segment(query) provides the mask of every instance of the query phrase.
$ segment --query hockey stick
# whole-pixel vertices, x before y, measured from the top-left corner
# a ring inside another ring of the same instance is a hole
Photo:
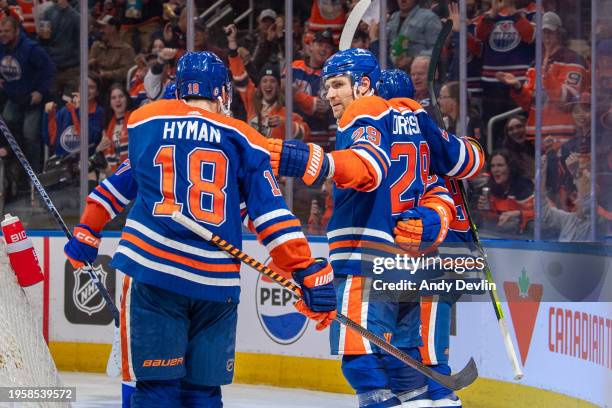
[[[340,313],[337,314],[335,321],[346,326],[399,360],[428,377],[453,390],[458,390],[466,387],[475,381],[478,376],[477,367],[472,358],[463,370],[453,375],[443,375],[409,356],[383,339]],[[172,219],[183,226],[221,249],[246,264],[293,292],[297,296],[301,297],[301,291],[296,284],[280,275],[215,234],[176,210],[172,215]]]
[[[437,38],[432,53],[428,73],[428,90],[431,104],[436,122],[443,128],[445,128],[444,122],[440,111],[435,92],[435,76],[439,63],[441,54],[444,44],[452,29],[452,22],[449,18],[444,24]],[[490,289],[489,294],[493,305],[508,357],[512,365],[514,374],[514,379],[519,380],[523,377],[523,373],[519,363],[516,351],[510,335],[495,285],[489,285]],[[465,188],[462,182],[458,182],[459,190],[464,206],[465,212],[474,238],[474,242],[481,256],[485,261],[484,271],[486,280],[490,283],[494,282],[485,251],[480,240],[477,227],[474,222],[469,209]]]
[[[345,50],[350,48],[353,38],[361,20],[367,10],[371,4],[371,0],[360,0],[353,8],[344,26],[340,37],[339,44],[339,50]]]
[[[68,239],[72,239],[72,234],[69,230],[55,206],[34,172],[16,140],[8,128],[2,117],[0,115],[0,131],[5,137],[24,170],[30,179],[31,183],[35,187],[44,203],[53,217]],[[103,297],[113,317],[116,328],[119,327],[119,313],[107,290],[94,272],[92,266],[89,262],[85,262],[85,269]]]

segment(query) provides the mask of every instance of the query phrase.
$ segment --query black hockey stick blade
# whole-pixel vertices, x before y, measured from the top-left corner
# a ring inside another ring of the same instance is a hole
[[[478,377],[478,372],[476,364],[473,358],[470,359],[466,366],[460,371],[456,373],[449,376],[443,376],[439,373],[432,370],[435,374],[434,379],[440,383],[444,385],[439,376],[443,377],[443,379],[447,381],[447,387],[456,391],[465,388],[473,383]]]
[[[414,359],[406,353],[390,344],[376,335],[340,313],[337,314],[336,320],[350,328],[358,333],[363,337],[379,347],[386,352],[428,377],[446,387],[456,391],[466,387],[473,383],[478,378],[478,372],[475,362],[472,357],[467,365],[458,373],[451,375],[445,375],[436,371],[419,361]]]

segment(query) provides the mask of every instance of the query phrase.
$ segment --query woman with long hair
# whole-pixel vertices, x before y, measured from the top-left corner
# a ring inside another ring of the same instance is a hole
[[[490,177],[478,200],[478,209],[483,217],[485,223],[493,224],[498,231],[509,233],[523,233],[527,225],[534,217],[534,185],[532,181],[519,175],[517,167],[512,161],[510,153],[506,150],[497,150],[489,157],[489,169]]]
[[[127,124],[131,111],[131,99],[129,93],[121,83],[113,83],[109,89],[108,96],[109,94],[108,106],[102,140],[98,147],[98,151],[102,151],[107,162],[107,166],[105,173],[107,176],[113,173],[121,162],[127,159],[128,155],[128,139]]]
[[[535,170],[535,151],[533,143],[527,140],[526,123],[526,117],[519,115],[514,115],[507,120],[504,129],[504,140],[503,145],[506,150],[510,153],[512,161],[516,164],[520,175],[530,179],[534,178]]]

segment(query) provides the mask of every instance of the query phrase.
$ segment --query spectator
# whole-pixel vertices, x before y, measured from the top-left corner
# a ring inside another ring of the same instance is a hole
[[[0,0],[0,19],[7,17],[12,17],[21,24],[23,24],[23,17],[20,8],[17,6],[9,4],[9,1],[5,0]]]
[[[129,95],[132,99],[134,106],[140,106],[148,101],[148,98],[145,90],[144,81],[145,76],[148,71],[156,62],[159,54],[165,46],[162,37],[156,36],[151,43],[151,47],[148,53],[142,54],[138,54],[135,59],[136,67],[129,68],[133,72],[128,71],[128,89]]]
[[[187,15],[187,8],[183,7],[180,12],[178,20],[172,19],[166,23],[161,31],[154,34],[156,35],[160,34],[165,45],[170,48],[174,48],[180,50],[185,50],[186,48]]]
[[[57,70],[56,76],[50,91],[52,99],[59,100],[66,87],[74,89],[78,84],[80,73],[79,40],[80,14],[70,5],[68,0],[58,0],[46,9],[42,19],[39,23],[39,37],[41,44],[53,61]]]
[[[547,187],[549,192],[553,192],[557,207],[570,211],[575,210],[574,205],[575,201],[569,197],[576,191],[576,187],[574,183],[574,176],[566,164],[570,155],[577,155],[584,161],[590,162],[591,154],[591,94],[586,92],[573,100],[568,105],[570,110],[576,127],[574,138],[562,146],[559,152],[553,150],[547,151],[547,159],[548,167],[546,168],[548,179]]]
[[[80,95],[76,88],[72,90],[72,99],[66,101],[66,105],[58,110],[56,102],[48,102],[45,106],[45,113],[43,119],[43,137],[45,141],[49,146],[54,155],[59,156],[65,156],[78,153],[80,148]],[[99,82],[91,75],[88,79],[88,136],[89,154],[93,155],[101,139],[104,119],[104,111],[97,101],[99,93]]]
[[[135,56],[133,48],[127,43],[121,40],[119,36],[120,21],[118,18],[107,15],[96,22],[102,27],[102,36],[101,41],[95,41],[91,48],[89,58],[89,67],[92,73],[101,79],[102,89],[107,89],[110,84],[114,82],[125,82],[127,71],[133,65]]]
[[[128,158],[128,140],[127,125],[131,111],[131,99],[127,91],[123,85],[119,83],[113,83],[109,90],[109,101],[107,109],[107,119],[105,122],[105,129],[102,134],[102,140],[97,149],[103,152],[107,163],[107,167],[104,173],[107,177],[114,172],[120,163]]]
[[[319,93],[321,84],[320,71],[325,61],[331,56],[335,49],[331,30],[320,32],[316,32],[312,43],[308,48],[308,60],[295,60],[292,65],[294,98],[297,113],[304,118],[311,131],[311,141],[323,147],[326,151],[332,149],[335,142],[335,135],[336,121],[333,116],[328,102],[320,97]]]
[[[285,139],[285,121],[286,113],[280,88],[280,74],[277,66],[271,64],[265,65],[258,76],[258,86],[256,87],[252,80],[248,77],[243,61],[237,54],[236,26],[231,24],[228,28],[228,40],[230,69],[237,89],[247,112],[247,123],[263,135],[281,139]],[[292,112],[292,132],[293,138],[308,140],[310,135],[308,126],[298,114]]]
[[[118,3],[123,7],[120,13],[121,31],[120,33],[122,42],[131,45],[136,52],[149,49],[151,36],[155,32],[160,28],[163,11],[161,0],[141,0],[137,1],[131,0],[119,0]]]
[[[482,86],[481,82],[482,70],[482,60],[483,44],[474,35],[476,26],[482,17],[477,8],[475,0],[468,0],[466,3],[466,10],[468,27],[467,40],[467,89],[470,99],[480,112],[482,111]],[[459,51],[461,46],[459,37],[460,25],[460,21],[459,4],[450,2],[449,7],[450,17],[453,23],[451,42],[452,56],[448,72],[447,80],[451,81],[455,81],[459,80]]]
[[[22,147],[33,169],[38,172],[41,168],[41,148],[40,127],[43,103],[49,95],[49,89],[55,73],[55,68],[52,61],[41,46],[21,32],[17,21],[11,17],[5,17],[0,22],[0,86],[7,99],[2,116]]]
[[[225,51],[211,43],[209,39],[209,34],[208,29],[204,21],[201,19],[196,22],[194,29],[194,51],[209,51],[214,53],[226,63],[227,63],[227,56]]]
[[[557,231],[559,242],[578,242],[591,241],[591,203],[599,194],[594,195],[591,191],[591,184],[590,161],[582,161],[573,154],[567,158],[566,167],[575,168],[572,174],[573,182],[576,186],[575,211],[572,212],[556,208],[549,200],[543,198],[541,206],[542,226]],[[596,209],[597,217],[597,238],[602,238],[606,236],[612,217],[612,213],[606,210],[605,206],[597,205]],[[542,186],[547,184],[546,178],[547,158],[545,154],[542,158]],[[597,183],[597,192],[602,191],[601,184]]]
[[[344,11],[344,6],[342,0],[313,0],[310,16],[306,22],[307,30],[314,32],[321,32],[327,30],[331,31],[334,41],[338,41],[343,27],[347,17]]]
[[[307,230],[307,234],[318,235],[325,235],[327,231],[327,226],[333,212],[333,183],[332,179],[327,179],[321,187],[321,193],[315,198],[311,200],[310,214],[308,219]]]
[[[36,35],[36,17],[37,13],[40,13],[40,9],[47,1],[21,0],[16,0],[15,3],[19,8],[22,19],[19,20],[27,36],[31,38],[31,39],[35,39]]]
[[[252,51],[252,60],[254,67],[258,68],[267,63],[279,65],[283,62],[284,54],[284,18],[279,16],[272,20],[272,16],[276,16],[276,12],[270,9],[266,9],[261,12],[258,20],[259,22],[257,34],[255,38],[256,44],[251,47]]]
[[[574,121],[568,108],[567,103],[588,89],[589,82],[587,64],[583,58],[563,44],[562,24],[558,15],[552,12],[546,12],[543,17],[543,86],[546,93],[542,114],[542,137],[549,137],[555,150],[573,137],[575,130]],[[497,76],[498,80],[512,88],[511,96],[529,115],[527,125],[527,134],[532,140],[535,136],[535,121],[536,117],[535,98],[536,73],[534,68],[530,68],[527,73],[527,82],[521,84],[520,78],[512,73],[498,71]]]
[[[167,84],[174,79],[176,68],[176,61],[178,57],[178,50],[170,48],[164,48],[158,55],[155,61],[151,63],[149,68],[144,78],[144,87],[148,100],[152,101],[160,99],[163,95]]]
[[[460,89],[459,82],[453,81],[443,85],[440,91],[439,100],[440,111],[444,117],[445,124],[448,131],[454,134],[457,134],[457,128],[460,111],[460,104],[459,100],[460,94]],[[472,109],[468,110],[467,121],[465,126],[466,134],[460,136],[468,136],[473,138],[482,143],[482,131],[483,127],[482,122],[478,113]]]
[[[509,152],[512,162],[516,164],[519,175],[526,178],[533,180],[535,176],[535,152],[533,143],[527,140],[526,129],[526,119],[520,115],[514,115],[508,119],[504,128],[504,148]]]
[[[515,0],[492,0],[491,9],[485,13],[476,26],[475,36],[484,45],[483,54],[482,87],[483,91],[483,119],[486,124],[492,116],[516,108],[516,104],[510,97],[508,88],[496,73],[501,72],[507,72],[513,75],[520,85],[525,79],[525,74],[534,59],[535,51],[533,45],[535,38],[535,28],[522,11],[517,9]],[[500,129],[494,129],[494,134],[501,134]]]
[[[408,67],[413,58],[424,52],[431,52],[441,28],[441,23],[439,19],[432,11],[422,8],[418,4],[418,0],[397,0],[399,10],[392,14],[387,24],[387,29],[388,37],[391,48],[395,50],[395,58],[398,60],[407,59],[406,63],[396,61],[395,64],[398,68]]]
[[[367,49],[371,51],[373,55],[378,56],[380,52],[379,33],[379,23],[372,21],[368,24],[362,23],[355,33],[353,40],[351,44],[351,48],[358,48]],[[386,63],[386,67],[390,69],[394,67],[393,63],[388,53],[387,52]]]
[[[418,101],[425,110],[430,114],[431,103],[428,91],[427,80],[430,61],[431,57],[427,56],[421,55],[414,58],[410,67],[410,75],[415,89],[414,100]]]
[[[529,222],[533,219],[534,185],[529,179],[519,176],[516,166],[512,163],[509,153],[503,149],[495,152],[490,156],[489,163],[490,178],[487,184],[489,194],[483,191],[478,200],[478,209],[483,217],[485,224],[495,227],[497,231],[508,233],[523,233]]]

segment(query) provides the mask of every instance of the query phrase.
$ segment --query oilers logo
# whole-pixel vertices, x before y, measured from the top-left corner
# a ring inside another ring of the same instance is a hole
[[[489,45],[494,51],[501,52],[509,52],[518,46],[521,40],[519,34],[514,25],[513,21],[509,20],[504,20],[496,23],[490,36],[489,41]]]
[[[74,153],[79,151],[80,145],[80,139],[79,135],[76,131],[75,127],[72,125],[64,129],[60,136],[59,141],[61,147],[65,152],[70,153]]]
[[[0,62],[0,73],[6,82],[16,81],[21,79],[22,72],[21,67],[18,60],[10,55],[6,55]]]
[[[306,317],[300,313],[294,308],[294,303],[299,299],[291,291],[279,285],[264,275],[260,275],[256,285],[256,310],[261,326],[270,339],[279,344],[286,345],[291,344],[299,340],[307,328],[308,322]],[[278,269],[269,258],[265,263],[276,272],[287,278],[291,278],[290,274]]]

